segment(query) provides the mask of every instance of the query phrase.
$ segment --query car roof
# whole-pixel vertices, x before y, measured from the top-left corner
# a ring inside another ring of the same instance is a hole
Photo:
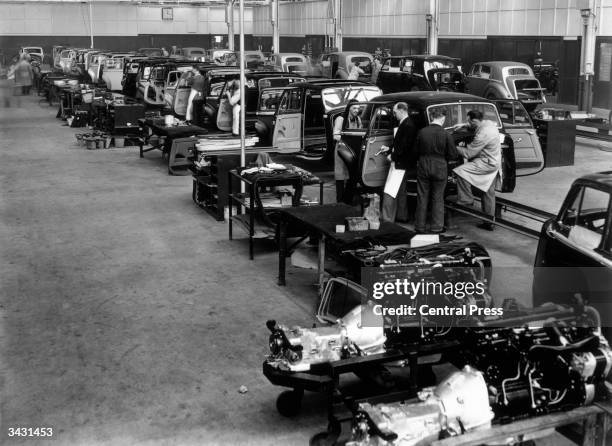
[[[364,87],[366,86],[378,88],[376,85],[369,83],[360,81],[344,80],[327,79],[323,78],[324,79],[308,79],[304,82],[298,82],[294,83],[289,87],[301,87],[313,89],[320,90],[327,88],[340,87],[348,87],[352,86],[357,87]]]
[[[453,102],[467,102],[492,103],[492,102],[484,98],[470,94],[454,92],[424,91],[417,91],[413,92],[405,92],[385,94],[372,99],[372,102],[406,102],[412,104],[418,104],[424,108],[430,105]]]
[[[599,186],[600,189],[602,186],[610,192],[612,192],[612,171],[605,171],[586,175],[579,178],[573,184],[579,184]]]
[[[442,55],[435,55],[421,54],[419,55],[413,55],[393,56],[389,56],[383,59],[404,59],[408,58],[426,60],[440,60],[457,61],[461,59]]]
[[[529,67],[529,65],[521,62],[513,61],[485,61],[481,62],[477,62],[472,65],[480,64],[493,65],[501,67],[510,66],[525,66]]]

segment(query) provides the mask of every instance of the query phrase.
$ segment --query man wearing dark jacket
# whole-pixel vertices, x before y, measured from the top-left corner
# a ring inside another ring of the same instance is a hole
[[[446,186],[448,173],[447,162],[457,158],[458,154],[452,136],[442,128],[446,117],[442,110],[434,110],[429,114],[432,124],[422,129],[418,134],[415,144],[415,149],[417,157],[417,203],[415,229],[418,234],[426,232],[427,207],[431,201],[431,233],[444,233],[444,191]]]
[[[398,213],[398,207],[402,208],[399,213],[404,215],[406,203],[405,188],[407,175],[414,174],[416,159],[413,150],[413,146],[416,135],[416,128],[408,115],[408,105],[404,102],[397,102],[393,108],[394,115],[399,124],[393,139],[391,151],[388,157],[391,162],[391,166],[386,180],[383,197],[382,208],[382,220],[387,221],[394,222]],[[390,149],[386,146],[382,146],[381,149]]]

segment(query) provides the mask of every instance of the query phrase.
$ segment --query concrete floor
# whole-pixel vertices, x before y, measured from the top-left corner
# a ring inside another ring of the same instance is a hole
[[[0,444],[37,444],[5,437],[8,427],[53,427],[57,445],[307,444],[309,438],[327,426],[322,397],[307,393],[302,414],[293,420],[278,415],[274,404],[280,389],[271,385],[260,372],[269,337],[264,322],[271,317],[289,324],[310,325],[316,298],[314,273],[290,268],[287,288],[276,286],[277,258],[272,245],[258,242],[254,261],[249,261],[246,239],[228,241],[226,224],[214,220],[191,202],[191,176],[168,176],[157,151],[139,159],[137,147],[91,151],[77,144],[74,135],[87,130],[69,128],[55,118],[56,111],[33,96],[21,98],[21,107],[0,108],[0,214],[1,259],[0,268],[0,413],[1,421]],[[492,252],[494,265],[509,267],[494,279],[495,296],[528,299],[529,275],[536,242],[501,229],[487,234],[474,228],[475,219],[460,219],[458,233],[484,244]],[[573,179],[582,173],[612,168],[612,153],[580,143],[573,167],[548,169],[537,176],[520,179],[515,193],[508,197],[555,212]],[[244,384],[248,393],[237,392]],[[332,195],[331,182],[325,193]]]

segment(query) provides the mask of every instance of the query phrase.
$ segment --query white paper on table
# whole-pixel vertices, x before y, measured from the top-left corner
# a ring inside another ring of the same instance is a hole
[[[395,168],[395,162],[391,162],[390,168],[385,185],[384,189],[384,193],[389,195],[393,198],[396,198],[398,192],[403,180],[405,174],[405,170]]]

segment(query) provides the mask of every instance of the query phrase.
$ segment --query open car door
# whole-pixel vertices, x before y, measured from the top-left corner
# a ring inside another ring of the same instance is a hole
[[[303,118],[302,111],[303,103],[302,99],[303,93],[302,89],[296,88],[287,88],[281,97],[275,120],[272,143],[273,147],[281,153],[293,153],[301,150],[302,140],[302,124]]]
[[[516,100],[504,100],[494,100],[499,113],[505,132],[511,137],[513,141],[516,165],[516,176],[523,176],[536,173],[544,168],[544,159],[540,143],[534,126],[528,113],[520,101]]]
[[[177,72],[179,77],[175,89],[171,104],[173,112],[179,116],[185,116],[188,104],[188,101],[191,90],[191,85],[194,75],[192,72]]]
[[[165,80],[164,97],[166,103],[169,107],[173,107],[175,95],[177,90],[180,77],[182,73],[174,70],[169,72]]]
[[[365,138],[365,147],[362,151],[361,176],[361,183],[365,186],[371,188],[383,187],[385,183],[390,165],[387,155],[381,152],[381,148],[383,145],[391,147],[394,134],[393,126],[395,122],[392,111],[392,104],[376,105],[371,115],[371,119],[369,128]]]
[[[232,123],[233,117],[232,110],[233,108],[225,94],[229,85],[229,82],[226,82],[222,89],[218,99],[219,101],[218,106],[218,110],[216,118],[216,125],[219,130],[227,132],[232,131]]]

